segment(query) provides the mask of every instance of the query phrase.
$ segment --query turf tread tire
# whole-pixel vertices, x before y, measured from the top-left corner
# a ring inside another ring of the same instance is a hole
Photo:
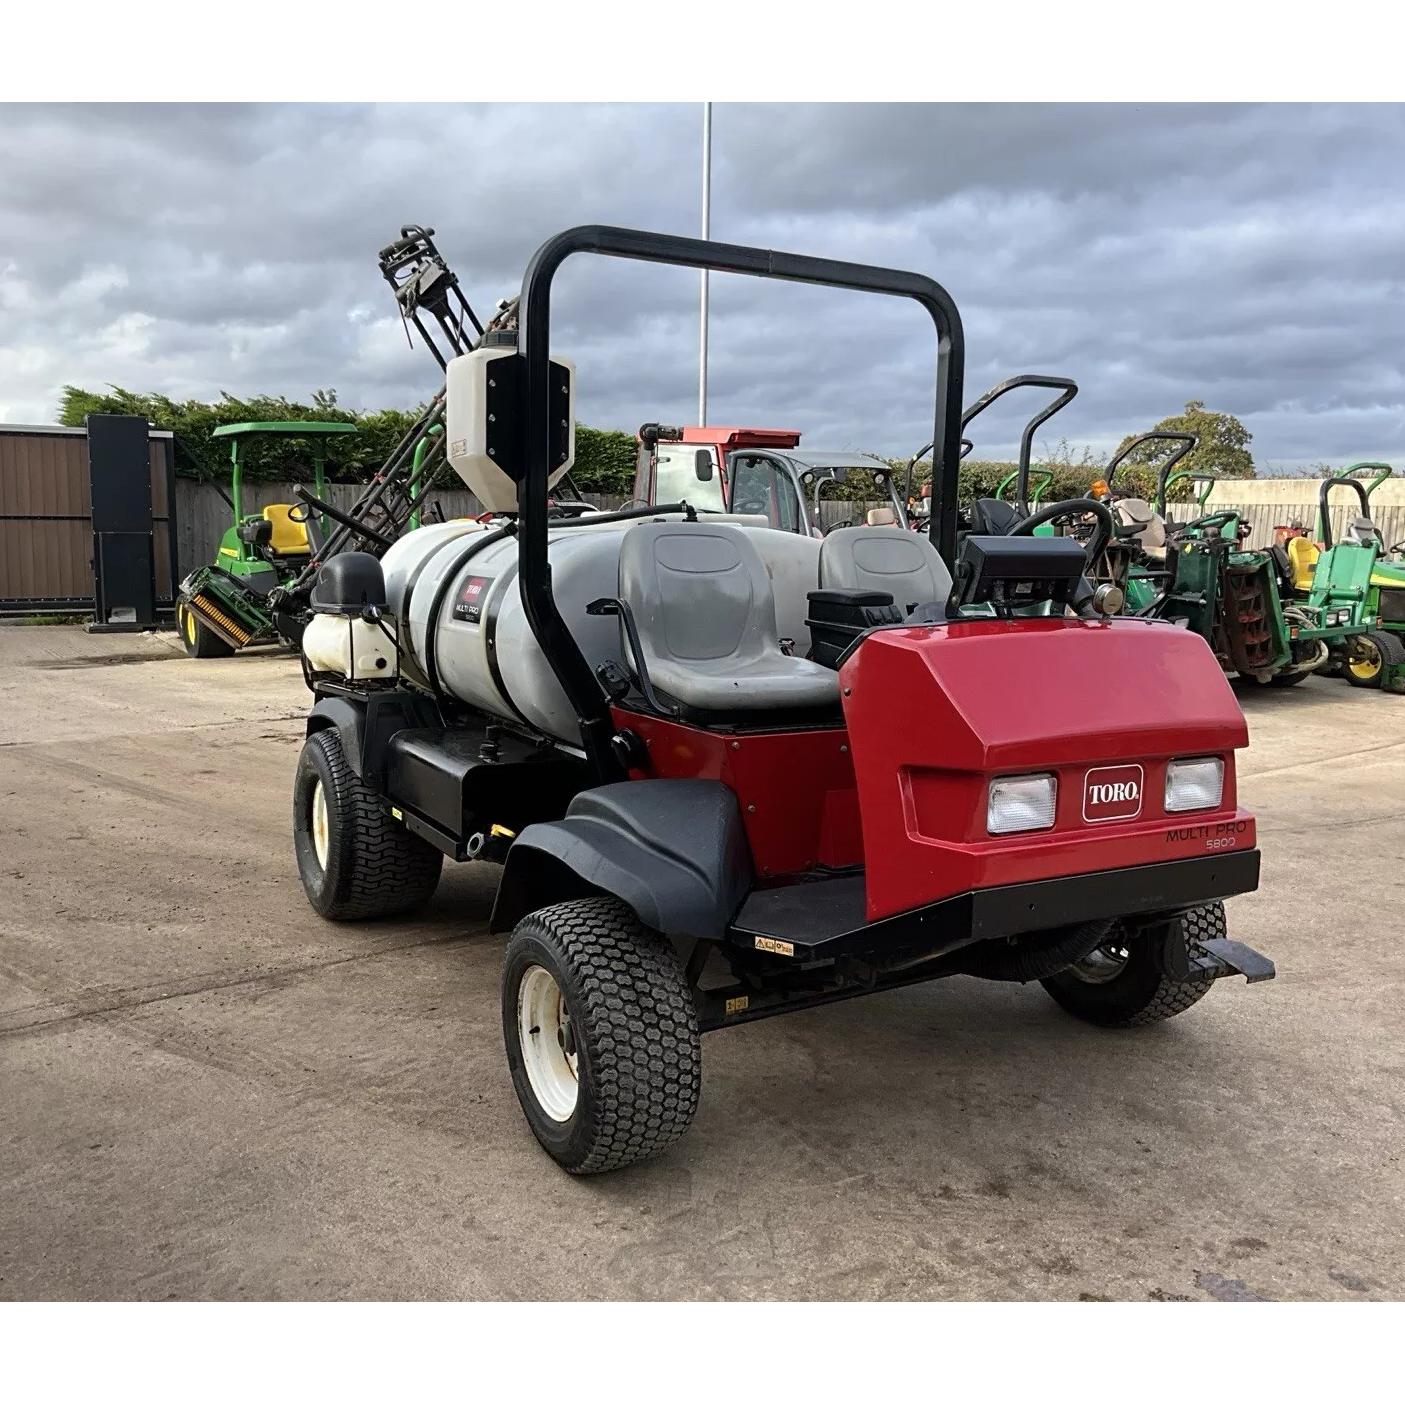
[[[1405,642],[1394,632],[1383,630],[1372,630],[1365,636],[1377,649],[1381,659],[1381,668],[1369,679],[1358,678],[1348,666],[1343,669],[1343,675],[1351,686],[1366,689],[1379,689],[1383,686],[1387,673],[1405,663]]]
[[[663,1153],[686,1133],[696,1113],[701,1087],[701,1040],[694,999],[671,943],[617,899],[601,896],[565,902],[527,914],[514,928],[504,958],[502,1001],[504,1036],[514,1085],[530,1126],[544,1148],[568,1172],[584,1175],[619,1169]],[[531,965],[543,965],[555,978],[565,998],[577,1040],[579,1087],[576,1109],[565,1124],[554,1122],[542,1112],[531,1089],[520,1048],[516,1005],[521,977]]]
[[[1131,1028],[1159,1022],[1183,1013],[1206,995],[1216,979],[1213,975],[1193,975],[1187,981],[1174,981],[1157,970],[1149,944],[1133,944],[1125,971],[1106,985],[1092,985],[1066,971],[1041,982],[1053,999],[1067,1012],[1088,1022],[1107,1028]],[[1203,954],[1202,941],[1227,936],[1227,924],[1223,904],[1217,902],[1188,911],[1181,916],[1190,955]]]
[[[310,904],[320,915],[334,921],[363,920],[403,915],[423,905],[434,893],[442,871],[442,853],[406,829],[385,810],[382,798],[357,776],[346,759],[338,731],[328,727],[308,737],[300,754],[294,789],[294,841],[299,870]],[[325,872],[318,862],[309,824],[314,780],[321,779],[327,802],[329,826],[328,860]]]

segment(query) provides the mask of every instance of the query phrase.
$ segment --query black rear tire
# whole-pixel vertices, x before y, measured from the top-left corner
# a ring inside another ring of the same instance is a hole
[[[177,623],[185,650],[189,656],[203,659],[232,656],[236,651],[234,647],[210,629],[184,599],[178,599],[176,609]]]
[[[1144,940],[1127,942],[1118,924],[1107,941],[1085,961],[1041,982],[1053,999],[1067,1012],[1094,1025],[1106,1027],[1131,1027],[1157,1022],[1180,1014],[1202,999],[1215,981],[1211,975],[1194,975],[1187,981],[1172,981],[1160,971],[1152,946]],[[1201,940],[1228,935],[1223,904],[1216,902],[1183,914],[1182,920],[1189,949],[1194,956]]]
[[[1383,630],[1373,630],[1366,634],[1360,642],[1363,647],[1352,652],[1366,656],[1349,660],[1343,669],[1343,675],[1353,687],[1381,689],[1387,670],[1405,664],[1405,643],[1395,633]]]
[[[572,900],[531,913],[516,925],[506,950],[502,981],[502,1018],[508,1062],[519,1103],[538,1142],[566,1170],[577,1175],[611,1171],[660,1154],[683,1136],[695,1116],[701,1085],[700,1035],[693,997],[670,941],[641,923],[632,910],[613,897]],[[529,1056],[540,1079],[543,1049],[524,1050],[524,1040],[554,1038],[564,1050],[560,1029],[524,1028],[524,991],[533,981],[542,985],[541,970],[554,982],[575,1058],[573,1105],[566,1116],[548,1114],[528,1068]]]
[[[442,853],[397,822],[386,810],[380,796],[362,782],[350,768],[336,729],[325,729],[306,738],[295,774],[293,816],[294,845],[300,877],[311,906],[323,917],[336,921],[391,917],[407,913],[423,905],[433,895],[442,870]],[[319,856],[314,817],[319,787],[325,803],[325,861]]]

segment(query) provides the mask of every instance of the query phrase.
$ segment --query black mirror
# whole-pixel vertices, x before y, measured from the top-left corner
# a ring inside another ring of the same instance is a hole
[[[847,467],[841,465],[832,468],[832,480],[837,483],[841,484],[847,481]]]
[[[711,451],[707,449],[698,449],[695,455],[695,473],[699,482],[711,482],[714,475],[714,466]]]

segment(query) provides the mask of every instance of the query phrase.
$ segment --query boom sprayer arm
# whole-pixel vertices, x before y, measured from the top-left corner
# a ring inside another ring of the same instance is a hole
[[[442,429],[446,394],[442,386],[349,510],[335,510],[320,498],[301,493],[308,511],[318,510],[338,524],[295,581],[280,589],[281,597],[296,608],[305,604],[322,562],[343,550],[362,550],[379,557],[405,530],[418,524],[425,499],[437,481],[446,460],[446,437]],[[433,229],[411,224],[401,227],[400,237],[378,251],[378,265],[394,294],[406,330],[412,322],[443,371],[449,359],[464,354],[494,332],[515,333],[518,298],[501,300],[486,327],[476,316],[459,286],[459,281],[433,243]]]

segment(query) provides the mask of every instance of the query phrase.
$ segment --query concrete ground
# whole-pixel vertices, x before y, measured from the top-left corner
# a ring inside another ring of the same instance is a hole
[[[454,868],[422,921],[355,926],[324,924],[304,903],[290,852],[289,787],[307,700],[295,661],[279,654],[187,661],[172,636],[92,637],[71,628],[0,628],[0,1298],[739,1298],[1380,1299],[1405,1295],[1405,1041],[1401,814],[1405,791],[1405,698],[1362,693],[1330,679],[1243,697],[1254,743],[1241,762],[1241,792],[1260,817],[1264,886],[1231,904],[1231,932],[1277,959],[1275,983],[1222,982],[1189,1014],[1143,1031],[1103,1032],[1066,1018],[1042,991],[952,979],[707,1036],[702,1106],[692,1133],[665,1158],[609,1177],[575,1180],[537,1148],[515,1103],[502,1052],[497,1000],[501,941],[484,933],[495,869]]]

